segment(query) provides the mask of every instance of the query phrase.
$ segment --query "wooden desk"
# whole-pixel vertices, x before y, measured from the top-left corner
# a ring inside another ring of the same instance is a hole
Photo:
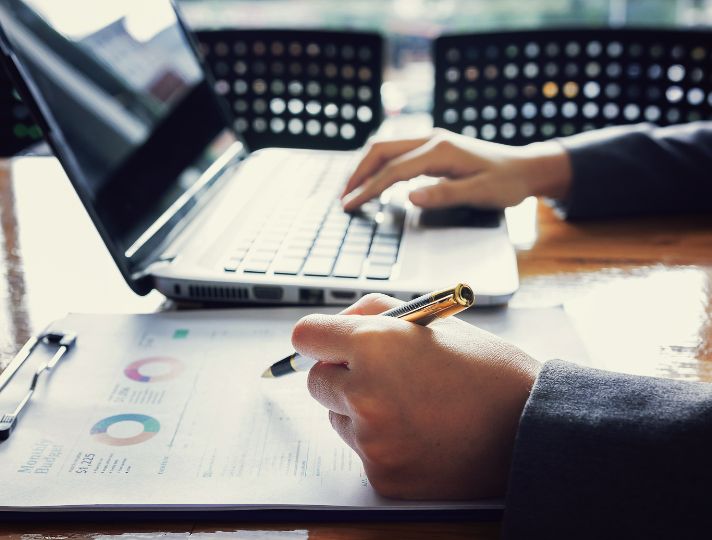
[[[518,307],[565,303],[597,366],[629,372],[712,382],[712,217],[638,220],[599,224],[573,225],[559,221],[547,207],[538,206],[538,236],[532,248],[519,251],[521,287],[511,304]],[[31,333],[66,311],[153,311],[164,306],[164,299],[156,293],[139,299],[125,285],[67,183],[52,160],[20,161],[12,178],[5,169],[0,170],[0,221],[2,230],[0,252],[0,356],[7,361]],[[244,531],[251,538],[373,539],[378,538],[499,538],[499,523],[281,523],[193,522],[137,523],[0,525],[0,538],[18,538],[30,532],[39,537],[92,538],[100,534],[128,536],[140,532],[142,537],[215,533],[219,531]]]

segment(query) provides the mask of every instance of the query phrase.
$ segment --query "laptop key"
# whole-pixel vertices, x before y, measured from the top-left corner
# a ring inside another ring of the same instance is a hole
[[[270,261],[260,260],[249,260],[244,263],[243,271],[247,273],[265,273],[269,267],[271,263]]]
[[[371,236],[371,230],[355,230],[349,229],[345,237],[345,241],[354,240],[365,240],[370,242]]]
[[[273,260],[277,252],[277,249],[253,249],[249,254],[249,260],[262,260],[270,262]]]
[[[300,239],[290,240],[292,239],[287,239],[284,244],[284,248],[289,250],[302,251],[308,252],[308,250],[313,246],[313,240]]]
[[[339,251],[339,248],[335,246],[323,247],[318,247],[316,246],[311,250],[310,255],[314,257],[326,257],[335,258]]]
[[[371,247],[370,253],[375,255],[396,256],[398,251],[398,245],[378,244],[374,243]]]
[[[241,261],[239,260],[232,260],[227,262],[224,266],[224,271],[227,272],[236,272],[238,268]]]
[[[252,245],[253,244],[253,240],[249,239],[251,240],[241,240],[236,243],[234,248],[236,251],[245,250],[245,251],[249,249]]]
[[[274,265],[273,270],[275,274],[294,275],[298,273],[302,266],[304,262],[303,258],[288,257],[284,257],[276,261]]]
[[[328,237],[324,238],[319,237],[314,245],[313,249],[326,248],[335,248],[337,249],[341,246],[342,242],[341,238],[332,238]]]
[[[252,249],[253,252],[257,251],[264,252],[270,252],[268,251],[276,252],[279,248],[281,246],[281,242],[267,241],[269,242],[256,242]]]
[[[342,255],[337,261],[332,274],[336,277],[352,278],[356,278],[360,276],[364,260],[364,256],[352,255]]]
[[[344,232],[346,231],[340,230],[323,230],[319,233],[319,241],[324,240],[335,241],[341,244],[341,241],[344,237]]]
[[[366,278],[371,279],[385,280],[390,277],[392,270],[392,265],[388,264],[389,265],[369,263],[368,267],[366,271]]]
[[[285,248],[280,254],[285,257],[305,259],[309,252],[309,247],[294,247],[290,245]]]
[[[304,274],[310,276],[327,276],[331,274],[331,271],[334,264],[334,257],[314,257],[310,256],[305,265],[303,271]]]
[[[341,249],[341,253],[353,255],[357,255],[364,256],[368,253],[369,249],[369,243],[345,243]]]
[[[369,257],[369,264],[384,265],[393,265],[396,260],[396,255],[387,255],[371,254]]]
[[[398,245],[400,242],[400,235],[382,234],[378,229],[374,235],[373,240],[374,244],[387,244]]]
[[[374,214],[379,211],[381,206],[379,202],[375,200],[371,200],[363,204],[359,209],[361,213],[366,214]]]
[[[382,222],[378,224],[376,234],[392,235],[399,236],[402,234],[404,223],[402,219],[398,216],[384,214],[384,218]]]
[[[374,222],[372,219],[366,217],[358,216],[354,216],[351,221],[351,227],[367,227],[369,228],[373,226]]]

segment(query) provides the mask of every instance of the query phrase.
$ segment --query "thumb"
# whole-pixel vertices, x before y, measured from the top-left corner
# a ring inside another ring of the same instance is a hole
[[[433,208],[466,205],[483,208],[502,209],[518,204],[531,194],[527,187],[525,182],[518,178],[511,179],[500,175],[483,173],[474,176],[456,180],[449,180],[443,179],[434,185],[421,188],[410,193],[410,199],[413,204],[425,208]]]
[[[441,179],[438,183],[420,188],[411,192],[409,196],[411,202],[417,206],[424,208],[433,208],[483,204],[478,195],[478,180],[474,178],[458,180]]]

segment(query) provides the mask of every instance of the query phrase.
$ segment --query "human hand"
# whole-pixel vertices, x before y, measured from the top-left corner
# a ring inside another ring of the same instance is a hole
[[[525,146],[509,146],[471,138],[437,128],[431,137],[374,143],[351,175],[342,194],[342,203],[345,210],[354,210],[395,183],[411,179],[421,175],[441,177],[437,184],[418,189],[409,193],[412,204],[426,208],[466,205],[493,208],[502,208],[515,205],[531,195],[563,199],[568,192],[572,174],[568,155],[562,146],[554,141],[535,143]]]
[[[519,419],[540,365],[525,353],[491,334],[457,319],[440,320],[424,327],[398,319],[374,315],[403,303],[383,295],[367,295],[338,316],[312,315],[300,320],[294,328],[292,342],[297,352],[320,361],[309,372],[308,387],[313,397],[328,409],[332,426],[341,437],[360,457],[372,486],[382,495],[395,498],[422,499],[463,499],[502,496],[505,491]]]

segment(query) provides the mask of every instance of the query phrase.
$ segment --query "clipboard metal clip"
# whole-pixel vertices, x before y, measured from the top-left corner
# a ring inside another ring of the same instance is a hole
[[[40,343],[58,348],[50,359],[40,364],[34,374],[28,391],[12,413],[0,415],[0,441],[7,440],[13,431],[20,415],[29,402],[36,389],[39,380],[43,373],[51,371],[75,343],[77,337],[75,332],[47,331],[30,338],[0,376],[0,392],[2,391],[35,350]]]

